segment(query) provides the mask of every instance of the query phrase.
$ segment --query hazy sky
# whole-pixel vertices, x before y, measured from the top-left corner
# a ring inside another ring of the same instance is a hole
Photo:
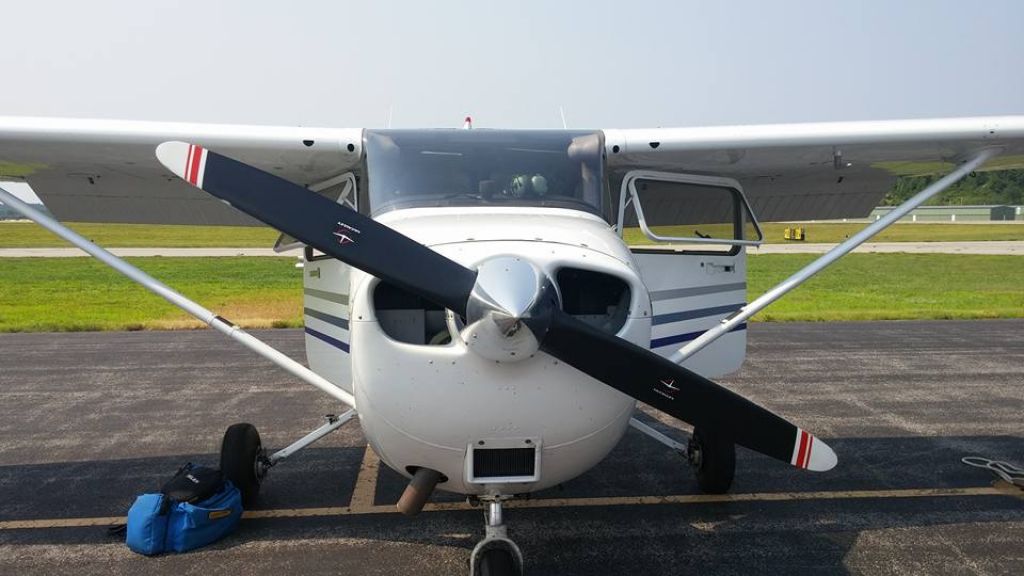
[[[495,2],[481,0],[412,2],[114,1],[62,2],[5,2],[0,30],[0,115],[38,115],[352,127],[383,126],[391,109],[393,127],[459,126],[464,115],[473,114],[477,126],[560,128],[559,106],[563,107],[570,127],[634,127],[927,117],[1024,113],[1024,0],[969,2],[962,0],[666,1],[622,0]]]

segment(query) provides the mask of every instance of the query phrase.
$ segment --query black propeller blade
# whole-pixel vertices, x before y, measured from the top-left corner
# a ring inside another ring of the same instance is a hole
[[[359,269],[461,314],[475,282],[476,273],[428,248],[357,212],[283,179],[200,147],[180,142],[167,142],[157,147],[157,158],[170,170],[190,183],[278,230],[286,232],[300,241]]]
[[[179,142],[166,142],[157,148],[158,159],[175,174],[261,221],[348,264],[460,314],[465,314],[466,304],[476,280],[476,273],[395,231],[348,208],[276,176],[196,146]],[[683,421],[730,435],[736,443],[798,467],[826,471],[836,464],[836,455],[826,444],[782,418],[719,385],[634,344],[594,328],[560,311],[556,311],[540,349],[598,380]]]
[[[557,312],[540,348],[600,381],[663,412],[696,426],[714,430],[730,437],[736,443],[761,453],[804,468],[829,469],[835,464],[835,456],[829,447],[784,419],[725,388],[648,350],[595,328],[563,312]],[[801,441],[805,446],[801,455]]]

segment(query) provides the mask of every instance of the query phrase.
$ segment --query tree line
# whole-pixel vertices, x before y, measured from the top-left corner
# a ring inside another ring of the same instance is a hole
[[[976,172],[931,199],[926,205],[1024,205],[1024,170],[1008,170],[996,172]],[[898,205],[942,176],[900,177],[885,197],[882,205]]]

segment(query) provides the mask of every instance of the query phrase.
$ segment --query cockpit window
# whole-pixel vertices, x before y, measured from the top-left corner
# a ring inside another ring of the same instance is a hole
[[[402,208],[461,206],[536,206],[578,209],[603,215],[604,182],[603,143],[601,133],[559,131],[449,130],[367,130],[365,146],[371,215]]]

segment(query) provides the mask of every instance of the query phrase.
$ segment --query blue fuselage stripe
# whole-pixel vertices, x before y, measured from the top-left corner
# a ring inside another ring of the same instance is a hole
[[[743,304],[732,305],[693,310],[657,316],[652,319],[652,324],[657,325],[730,313],[741,308]],[[650,345],[652,349],[693,340],[703,334],[704,330],[654,339]],[[312,317],[347,330],[348,326],[348,320],[307,308],[303,312]],[[306,326],[305,332],[322,341],[346,352],[350,351],[349,344]],[[733,331],[745,330],[747,326],[744,322]]]
[[[308,308],[304,308],[304,314],[346,330],[349,330],[349,324],[347,319],[335,316],[314,309]]]
[[[350,351],[350,347],[348,343],[346,343],[308,327],[306,327],[304,332],[322,341],[347,353]]]
[[[707,330],[702,330],[694,332],[655,339],[651,340],[651,349],[659,348],[670,345],[694,340],[705,332]],[[747,329],[747,323],[743,323],[732,330],[733,332]]]
[[[731,313],[741,308],[745,303],[737,303],[729,305],[683,311],[654,316],[652,319],[652,325],[658,325],[712,316],[722,315]]]

